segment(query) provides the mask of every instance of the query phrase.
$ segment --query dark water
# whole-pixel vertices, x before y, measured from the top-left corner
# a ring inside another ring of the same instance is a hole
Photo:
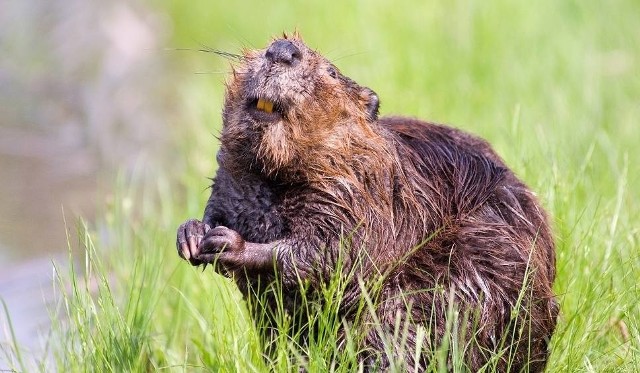
[[[115,2],[104,0],[11,0],[0,2],[0,296],[7,304],[18,339],[26,350],[38,350],[40,334],[46,331],[47,314],[44,305],[48,302],[52,281],[52,258],[65,258],[67,245],[64,216],[73,232],[78,215],[92,221],[97,206],[109,193],[116,170],[125,174],[132,172],[134,166],[152,170],[165,155],[161,153],[168,141],[166,134],[172,113],[169,84],[171,77],[164,50],[168,26],[163,15],[150,9],[141,1]],[[4,310],[0,310],[0,347],[5,349],[10,339]],[[0,370],[9,367],[8,357],[0,352]]]

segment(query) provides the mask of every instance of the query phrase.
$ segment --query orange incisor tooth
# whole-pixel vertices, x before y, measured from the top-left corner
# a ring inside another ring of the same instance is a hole
[[[274,106],[273,102],[262,99],[258,99],[257,105],[257,109],[260,110],[264,111],[268,113],[272,113],[273,111],[273,106]]]
[[[272,113],[273,111],[274,103],[270,101],[266,101],[264,105],[264,111],[266,111],[268,113]]]

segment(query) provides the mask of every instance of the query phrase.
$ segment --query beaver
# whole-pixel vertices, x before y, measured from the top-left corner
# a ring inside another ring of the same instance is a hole
[[[233,278],[246,298],[265,295],[265,284],[277,281],[284,290],[284,311],[294,313],[301,304],[293,299],[302,292],[317,293],[337,273],[348,278],[338,311],[346,324],[355,319],[355,310],[367,289],[377,289],[371,318],[379,327],[364,328],[359,359],[366,370],[395,368],[426,370],[436,349],[456,329],[464,367],[474,372],[489,364],[498,371],[542,371],[547,363],[549,341],[555,328],[558,309],[552,289],[555,273],[554,242],[546,213],[528,187],[518,179],[486,141],[451,127],[399,116],[379,117],[379,99],[376,93],[342,74],[329,60],[305,45],[298,33],[274,39],[265,49],[243,51],[227,82],[217,170],[202,220],[189,219],[177,229],[177,253],[193,265],[214,264],[215,270]],[[384,331],[393,331],[400,321],[406,330],[402,346],[385,346]],[[454,359],[451,351],[446,361],[451,370]],[[451,309],[463,316],[451,319]],[[276,307],[268,301],[263,307]]]

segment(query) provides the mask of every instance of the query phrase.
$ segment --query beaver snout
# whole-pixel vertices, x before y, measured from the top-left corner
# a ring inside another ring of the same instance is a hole
[[[270,62],[274,63],[278,63],[290,66],[293,66],[300,62],[302,58],[302,54],[299,48],[295,46],[292,42],[288,40],[284,40],[280,39],[273,42],[266,51],[265,56]]]

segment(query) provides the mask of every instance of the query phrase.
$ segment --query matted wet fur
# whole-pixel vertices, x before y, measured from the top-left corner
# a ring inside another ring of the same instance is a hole
[[[405,362],[404,370],[417,366],[422,372],[447,332],[447,309],[459,312],[456,328],[465,366],[474,372],[489,362],[498,371],[543,371],[548,355],[548,343],[554,329],[558,310],[551,287],[555,276],[554,244],[546,216],[532,192],[512,173],[485,141],[455,129],[404,117],[378,117],[378,96],[342,74],[327,59],[307,47],[298,35],[282,37],[264,49],[244,51],[227,84],[217,173],[202,221],[189,220],[178,228],[178,253],[194,265],[214,263],[217,271],[233,277],[246,297],[260,296],[267,283],[277,280],[284,289],[286,311],[295,313],[302,282],[312,294],[334,275],[339,259],[345,276],[351,272],[340,311],[348,323],[363,292],[358,282],[369,284],[378,281],[375,315],[384,330],[392,330],[398,319],[407,325],[406,345],[385,355],[380,329],[365,330],[360,358],[367,368],[386,370],[392,361]],[[421,346],[422,353],[416,362],[416,346]],[[343,237],[349,237],[349,245],[342,244]],[[449,352],[449,368],[454,363]]]

